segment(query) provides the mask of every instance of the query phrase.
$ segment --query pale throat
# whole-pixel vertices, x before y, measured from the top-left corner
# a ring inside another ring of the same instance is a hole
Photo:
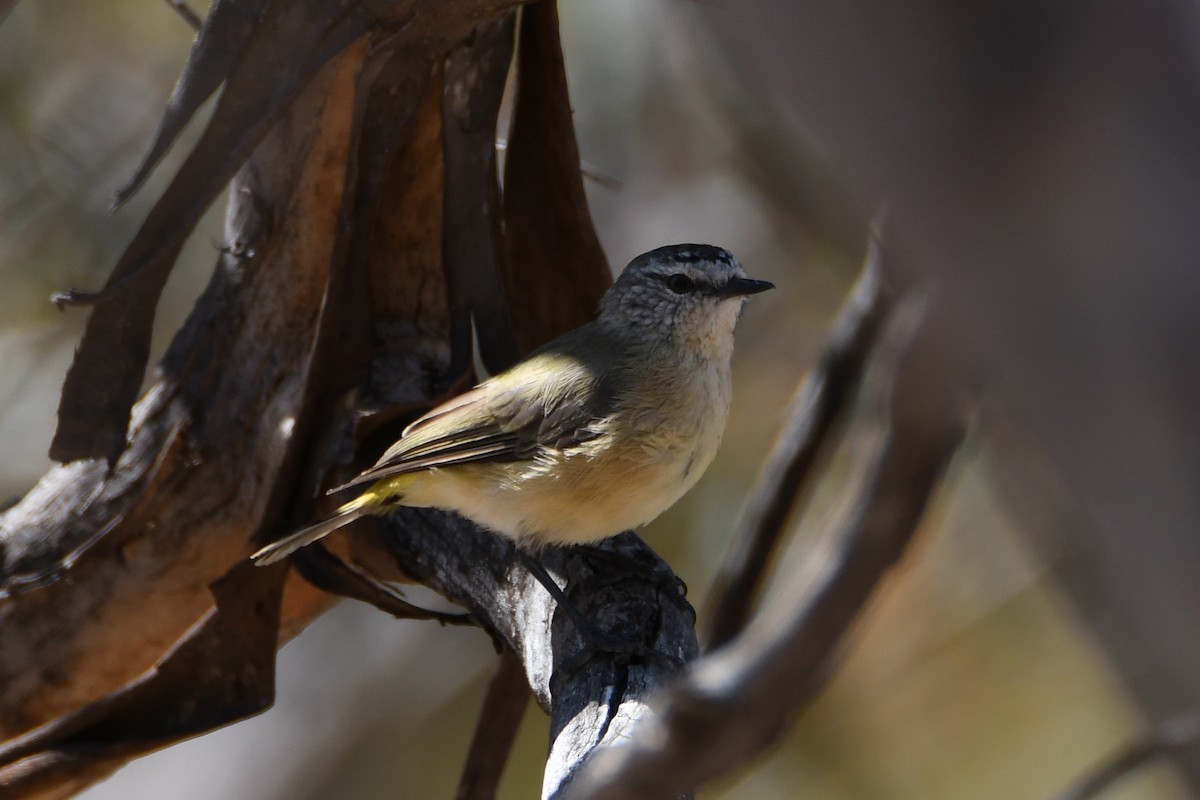
[[[733,331],[741,311],[743,303],[741,298],[720,302],[714,312],[698,315],[689,320],[691,324],[679,326],[677,332],[689,350],[702,360],[728,363],[732,359],[733,345]]]

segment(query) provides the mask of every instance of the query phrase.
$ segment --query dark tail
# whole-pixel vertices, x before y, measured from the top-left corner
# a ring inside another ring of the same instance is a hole
[[[337,510],[332,516],[314,523],[260,549],[251,556],[256,565],[265,566],[281,560],[297,550],[316,541],[337,529],[363,516],[364,512],[352,503]]]

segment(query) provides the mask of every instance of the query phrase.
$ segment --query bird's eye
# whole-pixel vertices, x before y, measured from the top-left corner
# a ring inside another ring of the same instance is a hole
[[[685,274],[678,273],[670,275],[667,279],[667,285],[670,290],[677,294],[683,294],[693,290],[695,287],[693,280]]]

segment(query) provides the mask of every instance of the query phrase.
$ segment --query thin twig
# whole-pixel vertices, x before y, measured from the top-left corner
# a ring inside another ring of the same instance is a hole
[[[1088,800],[1095,797],[1118,781],[1157,756],[1161,755],[1162,750],[1161,743],[1155,739],[1145,739],[1134,743],[1119,751],[1103,763],[1093,772],[1086,775],[1079,784],[1056,796],[1053,800]]]
[[[1193,715],[1163,724],[1158,731],[1119,750],[1082,777],[1078,783],[1065,791],[1054,796],[1053,800],[1091,800],[1137,769],[1154,759],[1166,755],[1172,748],[1193,741],[1197,734],[1197,720]]]
[[[501,652],[486,695],[456,794],[456,800],[490,800],[495,797],[498,785],[531,695],[521,661],[506,647]]]
[[[194,11],[190,8],[184,0],[166,0],[166,2],[194,31],[199,31],[203,23],[203,19]]]
[[[476,623],[468,613],[449,613],[420,607],[411,603],[404,597],[402,592],[353,563],[335,556],[321,545],[304,548],[293,556],[291,563],[300,575],[311,584],[330,593],[359,600],[367,603],[399,619],[433,619],[443,624],[462,625],[472,625]]]
[[[758,484],[734,534],[710,596],[714,599],[707,616],[711,619],[706,643],[710,649],[730,641],[745,624],[781,537],[786,530],[785,521],[810,484],[817,455],[837,420],[854,396],[862,376],[868,354],[875,343],[887,306],[881,273],[878,229],[872,232],[862,273],[840,314],[819,363],[791,401],[789,418],[758,480]]]

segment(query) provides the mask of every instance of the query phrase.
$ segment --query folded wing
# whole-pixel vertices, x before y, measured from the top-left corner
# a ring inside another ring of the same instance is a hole
[[[441,405],[411,424],[374,466],[332,492],[415,471],[480,462],[507,462],[529,460],[547,450],[564,450],[602,435],[596,423],[610,414],[623,372],[620,357],[604,340],[579,330],[560,338],[510,370]]]

